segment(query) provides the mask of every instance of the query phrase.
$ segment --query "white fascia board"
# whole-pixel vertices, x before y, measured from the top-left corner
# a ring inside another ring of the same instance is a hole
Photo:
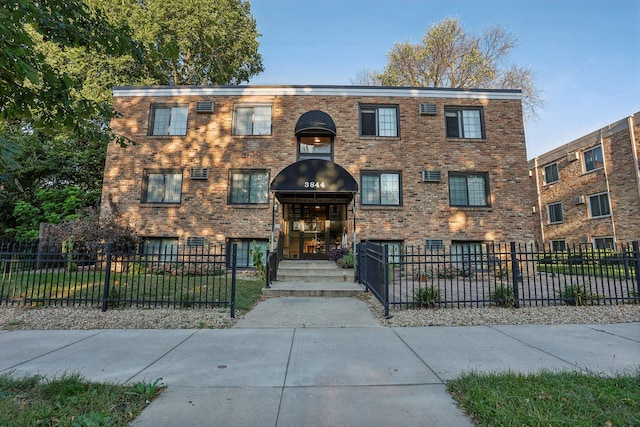
[[[154,87],[114,87],[113,92],[113,97],[155,97],[182,96],[337,96],[360,97],[390,97],[427,98],[482,99],[501,99],[522,100],[522,93],[518,90],[449,89],[431,88],[421,88],[358,86],[156,86]]]

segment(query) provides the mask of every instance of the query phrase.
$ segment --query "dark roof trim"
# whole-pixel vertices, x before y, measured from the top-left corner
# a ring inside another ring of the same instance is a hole
[[[295,127],[295,135],[297,136],[303,134],[329,133],[335,136],[336,134],[336,127],[334,122],[328,114],[319,110],[312,110],[301,115]]]
[[[292,164],[283,169],[273,180],[270,185],[270,190],[278,192],[315,193],[349,193],[353,194],[358,192],[358,184],[352,175],[342,167],[330,161],[319,159],[305,159]]]

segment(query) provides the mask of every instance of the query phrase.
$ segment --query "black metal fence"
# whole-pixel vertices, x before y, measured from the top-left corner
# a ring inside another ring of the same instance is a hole
[[[612,249],[596,249],[578,246],[562,251],[553,251],[548,247],[532,244],[497,244],[430,248],[424,247],[405,246],[395,252],[387,245],[364,242],[357,246],[356,278],[384,304],[385,315],[389,315],[389,308],[429,307],[536,306],[565,304],[570,305],[592,305],[640,303],[640,253],[637,242]]]
[[[231,318],[235,316],[236,263],[237,246],[233,244],[230,248],[220,245],[183,247],[169,246],[144,253],[141,248],[117,247],[111,244],[82,245],[82,248],[35,242],[27,244],[0,244],[0,304],[13,305],[78,305],[99,306],[104,311],[111,307],[229,307]]]

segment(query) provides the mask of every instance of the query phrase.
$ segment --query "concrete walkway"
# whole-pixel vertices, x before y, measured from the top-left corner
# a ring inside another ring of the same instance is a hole
[[[640,323],[602,325],[544,325],[452,327],[393,328],[379,326],[363,302],[352,298],[275,298],[262,302],[231,330],[130,330],[0,331],[0,372],[12,372],[16,375],[41,374],[51,377],[67,372],[80,372],[89,380],[125,383],[152,382],[161,377],[168,388],[132,424],[138,426],[378,426],[473,426],[472,422],[459,410],[446,390],[445,382],[467,371],[511,371],[529,373],[543,370],[577,370],[608,374],[637,369],[640,364]],[[320,318],[332,318],[330,324],[322,324]]]

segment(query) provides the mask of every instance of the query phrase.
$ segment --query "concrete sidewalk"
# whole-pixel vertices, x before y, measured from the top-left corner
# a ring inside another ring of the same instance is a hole
[[[137,426],[358,426],[362,425],[377,426],[472,426],[472,422],[459,410],[446,390],[445,381],[471,370],[486,372],[505,371],[528,373],[543,370],[577,370],[608,374],[637,369],[640,364],[640,323],[605,325],[546,325],[398,328],[376,326],[358,327],[318,327],[238,328],[219,330],[136,330],[0,331],[0,372],[12,372],[16,375],[41,374],[51,377],[67,372],[79,372],[90,380],[124,383],[149,382],[162,378],[168,389],[146,409],[133,424]]]

